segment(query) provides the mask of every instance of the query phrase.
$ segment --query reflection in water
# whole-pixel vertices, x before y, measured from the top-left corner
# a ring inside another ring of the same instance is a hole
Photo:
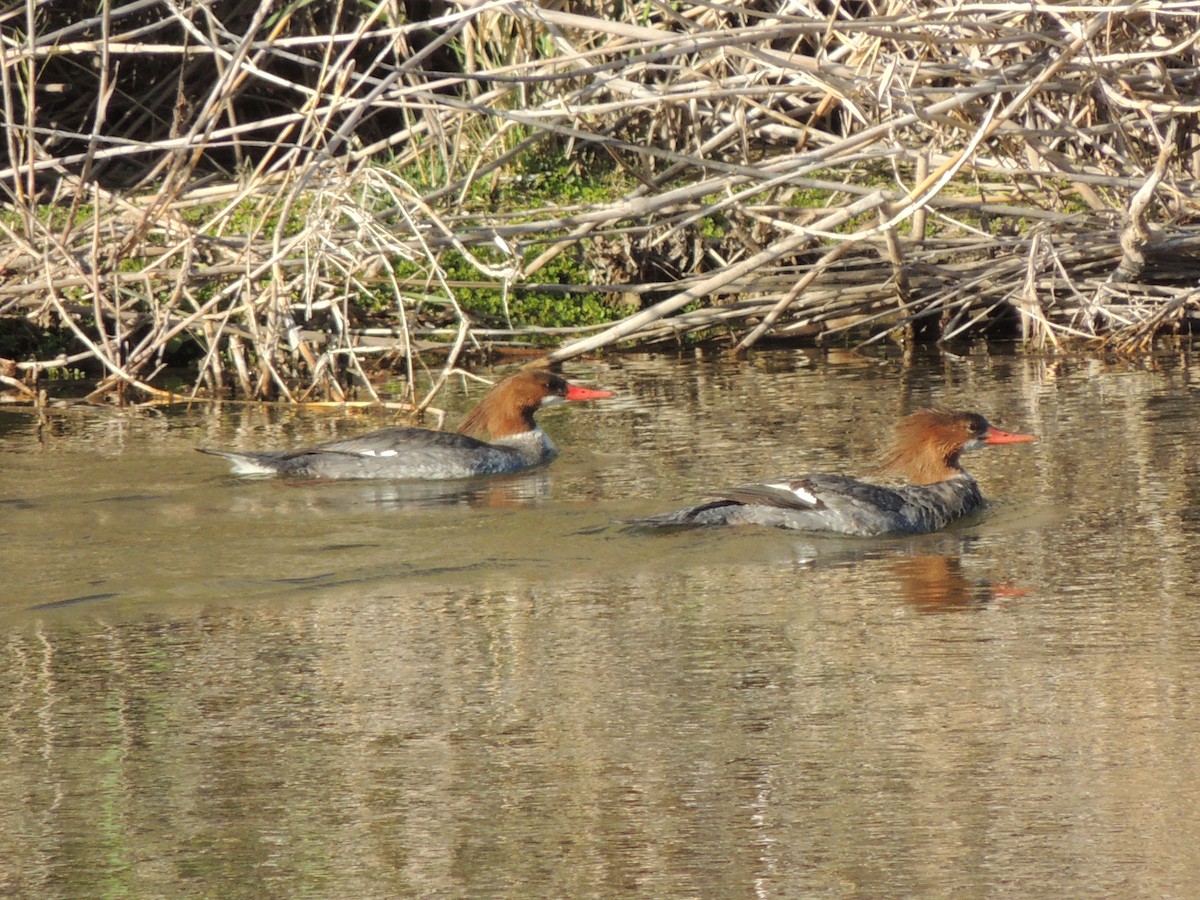
[[[115,593],[101,593],[86,595],[41,603],[28,607],[28,611],[38,611],[65,608],[82,604],[115,599],[120,596]]]
[[[232,504],[241,514],[252,508],[259,512],[304,508],[325,511],[364,509],[399,509],[418,510],[442,507],[462,507],[466,509],[487,509],[522,508],[549,496],[551,484],[547,472],[540,471],[490,478],[438,481],[388,481],[384,480],[300,481],[281,479],[254,480],[268,488],[263,490],[241,492]]]
[[[970,355],[906,368],[867,356],[828,366],[816,355],[762,353],[746,361],[617,359],[595,381],[623,389],[614,404],[543,418],[565,452],[551,468],[516,479],[445,486],[242,481],[214,471],[191,447],[204,443],[295,445],[381,425],[266,411],[64,412],[41,444],[20,414],[0,412],[0,535],[7,565],[0,622],[0,894],[15,896],[527,897],[1156,895],[1189,897],[1200,858],[1200,773],[1193,748],[1200,735],[1200,609],[1193,596],[1200,566],[1190,535],[1200,480],[1194,374],[1186,357],[1149,372],[1094,363]],[[617,520],[773,471],[864,471],[885,424],[909,407],[941,404],[977,408],[1045,436],[1030,455],[977,459],[992,506],[945,534],[888,541],[818,540],[776,531],[638,536],[611,526]]]
[[[882,561],[893,579],[900,599],[923,612],[939,612],[982,608],[998,597],[1019,597],[1025,593],[1008,582],[969,577],[964,573],[962,554],[972,555],[973,538],[954,535],[941,535],[936,537],[906,538],[878,541],[799,541],[793,544],[793,564],[811,569],[831,568],[848,570],[846,577],[855,578],[854,571],[870,561]]]
[[[986,604],[993,598],[992,586],[987,583],[973,583],[964,576],[960,558],[956,556],[928,555],[916,555],[903,558],[895,563],[893,569],[899,580],[902,595],[908,603],[925,611],[939,611],[965,609]]]

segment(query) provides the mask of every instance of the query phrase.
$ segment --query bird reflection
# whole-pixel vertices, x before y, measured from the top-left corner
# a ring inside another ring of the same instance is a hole
[[[940,555],[918,554],[896,560],[891,568],[897,577],[903,598],[914,607],[926,612],[961,610],[988,605],[995,595],[990,582],[969,579],[963,574],[960,556],[954,555]]]
[[[466,506],[472,508],[497,509],[523,506],[532,501],[547,497],[550,492],[550,478],[545,472],[533,475],[467,480],[456,482],[415,481],[375,482],[361,490],[348,492],[355,500],[384,507],[399,506],[433,507],[438,506]]]
[[[270,508],[295,504],[305,508],[326,511],[366,506],[382,509],[402,508],[415,510],[445,507],[465,507],[473,509],[501,509],[522,507],[548,497],[551,492],[551,480],[546,472],[452,481],[263,481],[261,490],[247,491],[243,483],[235,502],[238,507]]]
[[[962,561],[964,554],[970,556],[970,538],[942,536],[933,541],[923,536],[899,541],[847,546],[845,542],[800,542],[792,545],[792,565],[798,568],[818,568],[878,564],[893,577],[901,599],[922,612],[943,612],[984,608],[996,599],[1024,596],[1027,592],[1009,582],[971,577],[964,573]]]

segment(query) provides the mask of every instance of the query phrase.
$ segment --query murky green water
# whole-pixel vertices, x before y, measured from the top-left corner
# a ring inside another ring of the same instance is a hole
[[[632,359],[572,368],[568,374],[621,392],[618,401],[550,410],[541,418],[564,452],[550,470],[457,492],[420,492],[390,484],[306,484],[237,480],[194,445],[283,446],[369,429],[381,421],[255,409],[55,412],[40,433],[27,411],[0,410],[0,525],[5,581],[0,598],[0,894],[19,896],[498,897],[1193,896],[1200,870],[1200,556],[1194,546],[1200,523],[1200,375],[1185,356],[1142,366],[982,356],[917,364],[777,352],[740,362]],[[975,408],[1003,427],[1038,432],[1040,444],[987,450],[966,458],[994,505],[983,515],[945,534],[896,541],[822,541],[780,532],[630,534],[609,526],[618,517],[667,509],[716,485],[815,469],[864,473],[884,431],[901,411],[928,404]]]

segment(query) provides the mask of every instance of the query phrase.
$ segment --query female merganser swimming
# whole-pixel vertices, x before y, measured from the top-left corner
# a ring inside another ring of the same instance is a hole
[[[627,524],[651,527],[758,525],[859,536],[876,536],[890,533],[917,534],[935,531],[976,510],[984,502],[977,481],[959,465],[959,454],[985,445],[1036,441],[1035,435],[1004,432],[993,427],[980,414],[926,410],[908,416],[897,425],[895,441],[881,469],[902,474],[912,483],[895,489],[839,475],[817,474],[776,479],[764,483],[745,485],[717,494],[711,502],[670,513],[625,520]]]
[[[613,398],[613,391],[574,386],[558,375],[542,371],[522,371],[497,383],[463,421],[456,434],[415,427],[390,427],[359,436],[296,450],[256,452],[196,449],[231,460],[235,475],[280,475],[324,479],[452,479],[515,473],[551,462],[558,452],[533,417],[539,408],[563,402]],[[492,439],[491,444],[468,434],[488,433]]]

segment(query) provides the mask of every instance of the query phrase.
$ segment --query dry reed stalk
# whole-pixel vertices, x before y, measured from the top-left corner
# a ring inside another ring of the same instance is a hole
[[[23,320],[73,334],[72,352],[2,362],[6,387],[26,396],[38,372],[87,362],[103,374],[96,392],[132,389],[154,397],[153,375],[180,342],[196,347],[194,393],[234,391],[250,396],[380,402],[367,360],[387,351],[403,362],[404,402],[423,410],[468,354],[489,345],[562,337],[548,363],[614,345],[719,333],[740,351],[771,335],[848,335],[869,343],[898,332],[950,339],[1008,317],[1029,345],[1053,348],[1100,336],[1131,352],[1198,315],[1197,175],[1200,171],[1200,0],[1039,7],[1012,3],[863,3],[832,8],[807,0],[772,7],[704,4],[630,9],[627,20],[586,4],[565,11],[517,1],[460,5],[422,22],[407,22],[396,2],[377,3],[359,17],[325,0],[278,9],[266,0],[163,5],[134,1],[84,16],[27,1],[0,11],[0,113],[4,118],[0,268],[0,327]],[[590,261],[592,291],[647,304],[607,328],[558,329],[482,322],[460,301],[467,287],[491,286],[507,305],[515,290],[563,290],[538,279],[562,256]],[[606,201],[494,210],[480,199],[538,154],[586,169],[614,165],[634,186]],[[431,389],[418,398],[415,383],[432,364]]]

